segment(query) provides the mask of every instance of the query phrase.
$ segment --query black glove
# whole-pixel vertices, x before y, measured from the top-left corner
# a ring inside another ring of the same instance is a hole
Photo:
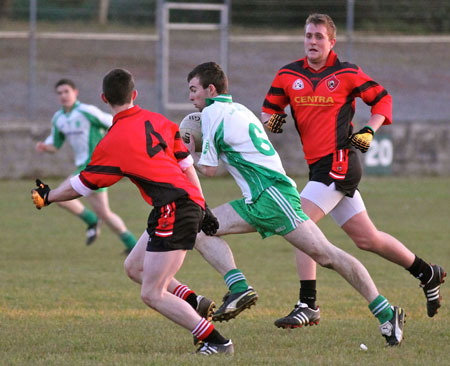
[[[370,127],[366,126],[356,133],[352,134],[350,138],[350,142],[351,144],[362,152],[365,153],[367,152],[370,146],[370,144],[373,139],[374,134],[374,130]]]
[[[281,128],[284,123],[286,123],[286,114],[273,114],[267,122],[265,123],[270,131],[274,133],[279,133],[283,132],[283,129]]]
[[[48,196],[50,191],[50,187],[42,182],[41,180],[37,179],[36,180],[36,184],[38,188],[31,191],[32,195],[32,199],[34,204],[37,209],[40,209],[45,206],[47,206],[51,203],[48,200]]]
[[[219,223],[217,219],[213,213],[205,203],[205,214],[200,228],[205,234],[209,236],[213,236],[217,231],[219,227]]]

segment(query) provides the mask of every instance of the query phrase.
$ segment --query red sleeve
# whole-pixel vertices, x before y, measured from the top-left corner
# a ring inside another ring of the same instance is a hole
[[[80,178],[84,185],[91,189],[96,190],[96,189],[110,186],[122,179],[124,175],[117,163],[113,162],[112,157],[104,152],[99,144],[95,149],[92,156],[91,161],[85,169],[80,174]]]
[[[273,114],[278,113],[278,114],[283,113],[285,108],[289,103],[289,97],[286,95],[283,84],[282,75],[280,75],[281,69],[275,77],[269,90],[266,95],[265,99],[263,103],[262,111],[269,114]]]
[[[358,86],[354,90],[355,96],[361,98],[367,105],[371,106],[371,114],[378,114],[382,115],[386,118],[383,124],[387,125],[392,123],[392,98],[383,86],[382,86],[373,80],[360,69],[358,69]]]

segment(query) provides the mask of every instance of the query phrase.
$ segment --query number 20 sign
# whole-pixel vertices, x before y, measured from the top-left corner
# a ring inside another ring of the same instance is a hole
[[[394,151],[391,135],[385,134],[376,134],[374,139],[371,143],[370,148],[364,156],[365,171],[367,174],[382,175],[387,175],[391,174],[391,166],[393,161]]]

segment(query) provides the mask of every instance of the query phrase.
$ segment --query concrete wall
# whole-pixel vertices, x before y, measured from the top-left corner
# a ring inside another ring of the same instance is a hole
[[[450,122],[421,121],[419,122],[397,122],[391,126],[383,127],[383,131],[390,131],[394,148],[393,162],[390,171],[395,175],[427,175],[450,176]],[[70,147],[64,146],[57,154],[38,154],[34,148],[37,142],[45,139],[49,131],[36,126],[42,126],[42,123],[30,124],[7,124],[3,123],[0,127],[0,179],[12,179],[54,176],[65,177],[75,170]],[[307,173],[307,167],[303,159],[299,137],[292,124],[288,124],[286,131],[279,135],[270,134],[270,138],[282,157],[286,171],[291,175],[303,175]]]

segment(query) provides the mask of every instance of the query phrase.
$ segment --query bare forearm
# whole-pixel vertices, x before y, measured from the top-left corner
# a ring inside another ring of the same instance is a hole
[[[384,121],[385,121],[385,116],[384,116],[380,114],[373,114],[366,125],[371,127],[374,131],[376,131],[382,126]]]
[[[57,150],[55,146],[50,144],[46,144],[43,142],[38,142],[35,147],[37,152],[44,152],[51,153],[55,153]]]
[[[264,112],[262,112],[261,115],[261,120],[264,124],[265,123],[270,119],[271,115],[271,114]]]
[[[57,187],[58,188],[53,189],[49,192],[48,199],[49,202],[58,202],[71,200],[80,197],[81,195],[73,189],[70,180],[66,180]]]
[[[203,194],[199,178],[193,165],[189,166],[184,172],[190,182],[196,186],[199,189],[202,194],[203,196]]]

